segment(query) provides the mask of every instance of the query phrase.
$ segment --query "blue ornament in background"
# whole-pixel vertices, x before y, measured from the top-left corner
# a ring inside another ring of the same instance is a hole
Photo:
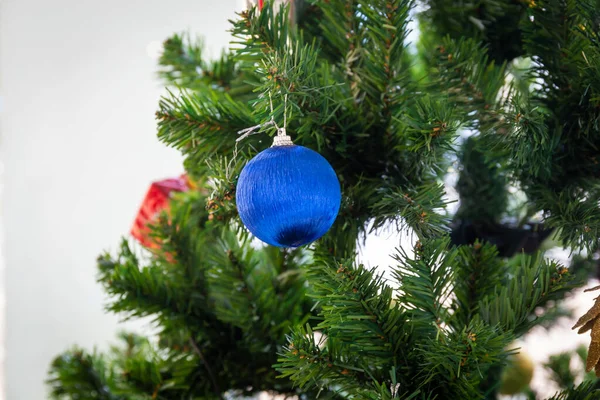
[[[305,147],[294,145],[284,133],[276,137],[272,147],[263,151],[249,161],[240,174],[236,190],[236,199],[238,211],[243,223],[257,238],[271,245],[281,247],[298,247],[317,240],[327,232],[335,220],[339,210],[341,201],[340,184],[332,167],[319,153]]]

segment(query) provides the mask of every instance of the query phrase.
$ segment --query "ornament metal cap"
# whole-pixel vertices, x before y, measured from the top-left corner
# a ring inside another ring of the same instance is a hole
[[[277,134],[278,135],[274,137],[274,139],[273,143],[271,147],[282,146],[292,146],[293,144],[291,137],[286,134],[286,132],[285,128],[279,128]]]

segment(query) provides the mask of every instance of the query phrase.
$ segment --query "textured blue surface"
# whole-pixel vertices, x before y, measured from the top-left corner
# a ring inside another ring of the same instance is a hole
[[[296,247],[312,242],[325,234],[334,222],[339,210],[341,199],[340,184],[334,171],[326,159],[316,152],[305,147],[293,145],[272,147],[261,152],[246,165],[240,174],[236,190],[236,200],[239,214],[245,226],[259,239],[269,244],[280,247]]]

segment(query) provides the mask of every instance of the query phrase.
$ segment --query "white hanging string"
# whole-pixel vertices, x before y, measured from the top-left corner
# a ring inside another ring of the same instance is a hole
[[[272,125],[274,125],[277,127],[274,121],[272,120],[265,123],[259,124],[252,127],[246,128],[236,132],[241,135],[236,139],[236,145],[241,141],[249,136],[253,134],[258,133],[257,130],[264,127]]]
[[[275,136],[273,142],[272,147],[279,146],[289,146],[293,145],[290,135],[289,137],[286,132],[287,122],[287,101],[288,95],[286,92],[284,99],[284,124],[283,128],[277,127],[277,136]]]
[[[284,130],[287,126],[287,104],[288,94],[286,93],[284,97]]]
[[[258,133],[258,130],[267,126],[274,125],[278,133],[274,138],[273,146],[289,146],[293,144],[291,137],[286,134],[287,120],[287,104],[288,94],[286,93],[284,97],[284,124],[282,128],[278,126],[273,117],[274,109],[271,95],[269,92],[269,101],[271,113],[271,120],[267,122],[243,129],[237,132],[240,136],[236,140],[236,144],[234,150],[233,159],[237,159],[238,149],[238,143],[253,134]]]
[[[239,142],[251,135],[257,133],[258,130],[264,127],[274,125],[279,131],[279,129],[273,117],[273,105],[271,95],[269,92],[269,99],[271,114],[271,120],[265,123],[260,124],[247,128],[241,130],[237,132],[240,136],[236,140],[234,148],[233,156],[228,165],[228,169],[229,169],[233,161],[237,159],[238,153],[238,146]]]
[[[285,94],[284,99],[284,125],[280,128],[275,121],[273,117],[274,109],[271,95],[269,92],[269,100],[271,115],[271,119],[267,122],[243,129],[237,132],[240,136],[236,140],[232,157],[229,161],[226,168],[226,176],[228,179],[232,170],[232,164],[237,160],[238,152],[238,143],[251,135],[256,134],[262,128],[269,126],[276,126],[277,134],[274,138],[273,143],[271,147],[282,146],[289,146],[293,145],[291,137],[286,134],[287,120],[287,104],[288,94]]]
[[[274,125],[279,133],[280,128],[277,125],[273,117],[274,110],[273,105],[271,94],[269,92],[269,101],[271,114],[271,118],[268,122],[256,125],[252,127],[246,128],[236,132],[241,135],[241,136],[236,139],[236,143],[257,132],[257,130],[266,126]],[[284,117],[285,119],[285,112]],[[284,125],[285,128],[285,122]],[[287,94],[286,97],[287,99]]]

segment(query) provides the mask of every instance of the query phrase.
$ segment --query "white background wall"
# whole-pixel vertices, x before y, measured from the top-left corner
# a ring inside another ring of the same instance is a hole
[[[0,146],[4,185],[2,198],[6,302],[6,392],[8,400],[36,400],[46,398],[44,381],[49,363],[53,357],[75,343],[88,348],[105,347],[117,329],[117,317],[105,314],[103,293],[95,281],[95,258],[103,249],[114,250],[121,235],[127,233],[151,180],[178,175],[181,171],[179,154],[159,143],[155,137],[154,113],[162,88],[155,76],[156,61],[147,54],[169,35],[188,29],[207,37],[207,47],[215,54],[229,42],[227,19],[234,17],[233,9],[241,3],[237,0],[0,0]]]

